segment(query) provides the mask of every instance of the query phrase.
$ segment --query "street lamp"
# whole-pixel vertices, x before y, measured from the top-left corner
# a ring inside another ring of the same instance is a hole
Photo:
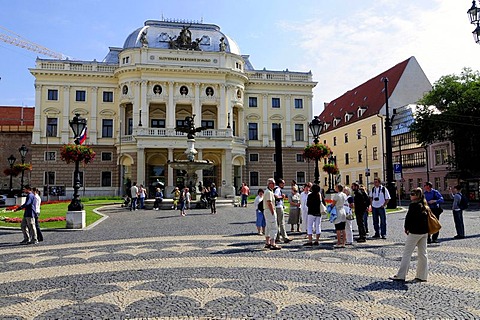
[[[365,156],[366,166],[365,173],[367,189],[368,189],[369,184],[369,180],[370,172],[368,164],[368,140],[367,136],[360,134],[362,133],[357,133],[357,135],[358,139],[363,138],[365,138]]]
[[[321,132],[323,128],[323,124],[318,118],[318,116],[314,116],[314,118],[308,125],[311,132],[313,136],[314,140],[313,139],[314,144],[318,144],[319,142],[319,137]],[[319,159],[317,158],[316,157],[315,162],[314,183],[318,185],[320,181],[319,180],[319,176],[320,176],[319,172],[318,163]]]
[[[472,6],[467,12],[471,24],[476,25],[476,27],[472,33],[474,38],[475,43],[480,43],[480,9],[476,5],[476,0],[472,1]]]
[[[384,82],[385,102],[386,113],[385,126],[385,131],[386,141],[385,145],[386,149],[386,174],[387,184],[386,186],[391,198],[387,205],[387,209],[392,209],[396,208],[397,204],[396,195],[396,189],[393,177],[393,161],[392,138],[392,120],[389,115],[388,92],[388,78],[383,76],[382,81]]]
[[[83,205],[79,197],[78,190],[80,189],[80,185],[79,160],[75,160],[74,182],[74,186],[73,184],[74,192],[73,197],[71,202],[68,207],[68,211],[83,211]],[[70,126],[74,134],[74,141],[76,145],[80,145],[79,136],[81,135],[87,124],[87,119],[81,118],[79,114],[75,114],[75,117],[69,121]]]
[[[8,197],[12,198],[13,196],[13,189],[12,185],[13,179],[13,166],[16,160],[16,159],[13,154],[11,156],[7,158],[7,160],[10,166],[10,184],[9,189],[10,191]]]
[[[23,143],[22,146],[18,149],[21,156],[21,161],[22,165],[25,163],[26,154],[28,153],[28,149]],[[24,179],[24,168],[22,167],[21,184],[21,192],[23,195]]]
[[[329,194],[335,193],[334,186],[335,186],[334,175],[333,173],[328,173],[328,189],[326,193]],[[336,165],[336,156],[333,155],[333,152],[328,159],[328,163],[331,164]]]

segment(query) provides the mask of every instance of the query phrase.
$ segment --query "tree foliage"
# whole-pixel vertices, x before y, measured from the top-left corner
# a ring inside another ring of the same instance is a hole
[[[458,75],[449,75],[441,77],[434,85],[432,91],[426,93],[420,101],[415,120],[411,127],[416,134],[417,140],[424,146],[437,141],[452,141],[455,147],[455,154],[452,160],[457,169],[470,173],[478,173],[480,168],[477,161],[480,156],[480,72],[466,68]]]

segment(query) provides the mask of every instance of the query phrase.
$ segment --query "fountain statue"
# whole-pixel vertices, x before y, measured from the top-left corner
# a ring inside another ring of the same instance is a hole
[[[194,146],[196,133],[200,132],[206,129],[205,127],[195,127],[194,121],[195,115],[190,116],[186,116],[184,126],[180,126],[175,128],[176,131],[187,133],[187,148],[184,153],[186,154],[187,160],[181,160],[175,159],[172,161],[168,160],[167,164],[173,168],[186,171],[186,179],[185,184],[191,188],[196,190],[190,190],[193,199],[194,193],[199,193],[196,189],[198,177],[195,173],[196,171],[210,168],[214,165],[212,161],[208,160],[196,160],[195,157],[198,153]]]

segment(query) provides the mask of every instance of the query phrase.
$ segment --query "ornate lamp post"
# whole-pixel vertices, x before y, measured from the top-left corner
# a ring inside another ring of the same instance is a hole
[[[333,173],[329,173],[328,176],[328,189],[326,193],[329,194],[335,193],[334,186],[335,186],[334,175]],[[336,155],[335,157],[332,153],[328,159],[328,164],[331,164],[336,165]]]
[[[68,211],[79,211],[83,210],[83,205],[79,197],[78,190],[80,189],[80,185],[79,160],[75,160],[74,182],[74,186],[73,184],[74,192],[73,197],[71,202],[68,207]],[[80,145],[79,137],[85,128],[87,124],[87,119],[81,118],[79,114],[76,114],[74,118],[69,121],[70,126],[74,134],[74,141],[76,145]]]
[[[13,197],[13,189],[12,185],[13,179],[13,166],[16,160],[16,159],[12,153],[8,159],[7,157],[8,163],[9,163],[11,172],[10,173],[10,184],[9,189],[10,191],[8,197]]]
[[[367,191],[369,187],[369,180],[370,172],[368,164],[368,140],[367,136],[363,135],[360,133],[357,134],[357,135],[359,139],[362,138],[366,139],[365,140],[365,159],[366,165],[365,172]]]
[[[321,132],[323,128],[323,124],[318,118],[318,116],[315,116],[313,120],[308,124],[310,130],[313,136],[314,140],[314,144],[318,144],[319,142],[319,137]],[[319,172],[318,163],[319,159],[317,157],[315,160],[315,166],[314,179],[315,177],[314,183],[318,185],[320,181],[319,180]]]
[[[479,44],[480,44],[480,9],[476,5],[476,0],[472,1],[472,6],[467,12],[471,24],[476,25],[476,27],[472,33],[474,38],[474,41]]]
[[[22,146],[18,149],[21,156],[21,161],[22,165],[26,163],[25,162],[26,154],[28,153],[28,149],[23,143]],[[24,168],[22,168],[21,181],[21,194],[23,194],[24,180]]]

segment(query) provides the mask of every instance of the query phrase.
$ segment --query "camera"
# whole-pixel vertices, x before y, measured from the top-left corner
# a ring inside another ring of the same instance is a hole
[[[372,199],[375,201],[379,201],[379,199],[380,198],[376,197]]]

